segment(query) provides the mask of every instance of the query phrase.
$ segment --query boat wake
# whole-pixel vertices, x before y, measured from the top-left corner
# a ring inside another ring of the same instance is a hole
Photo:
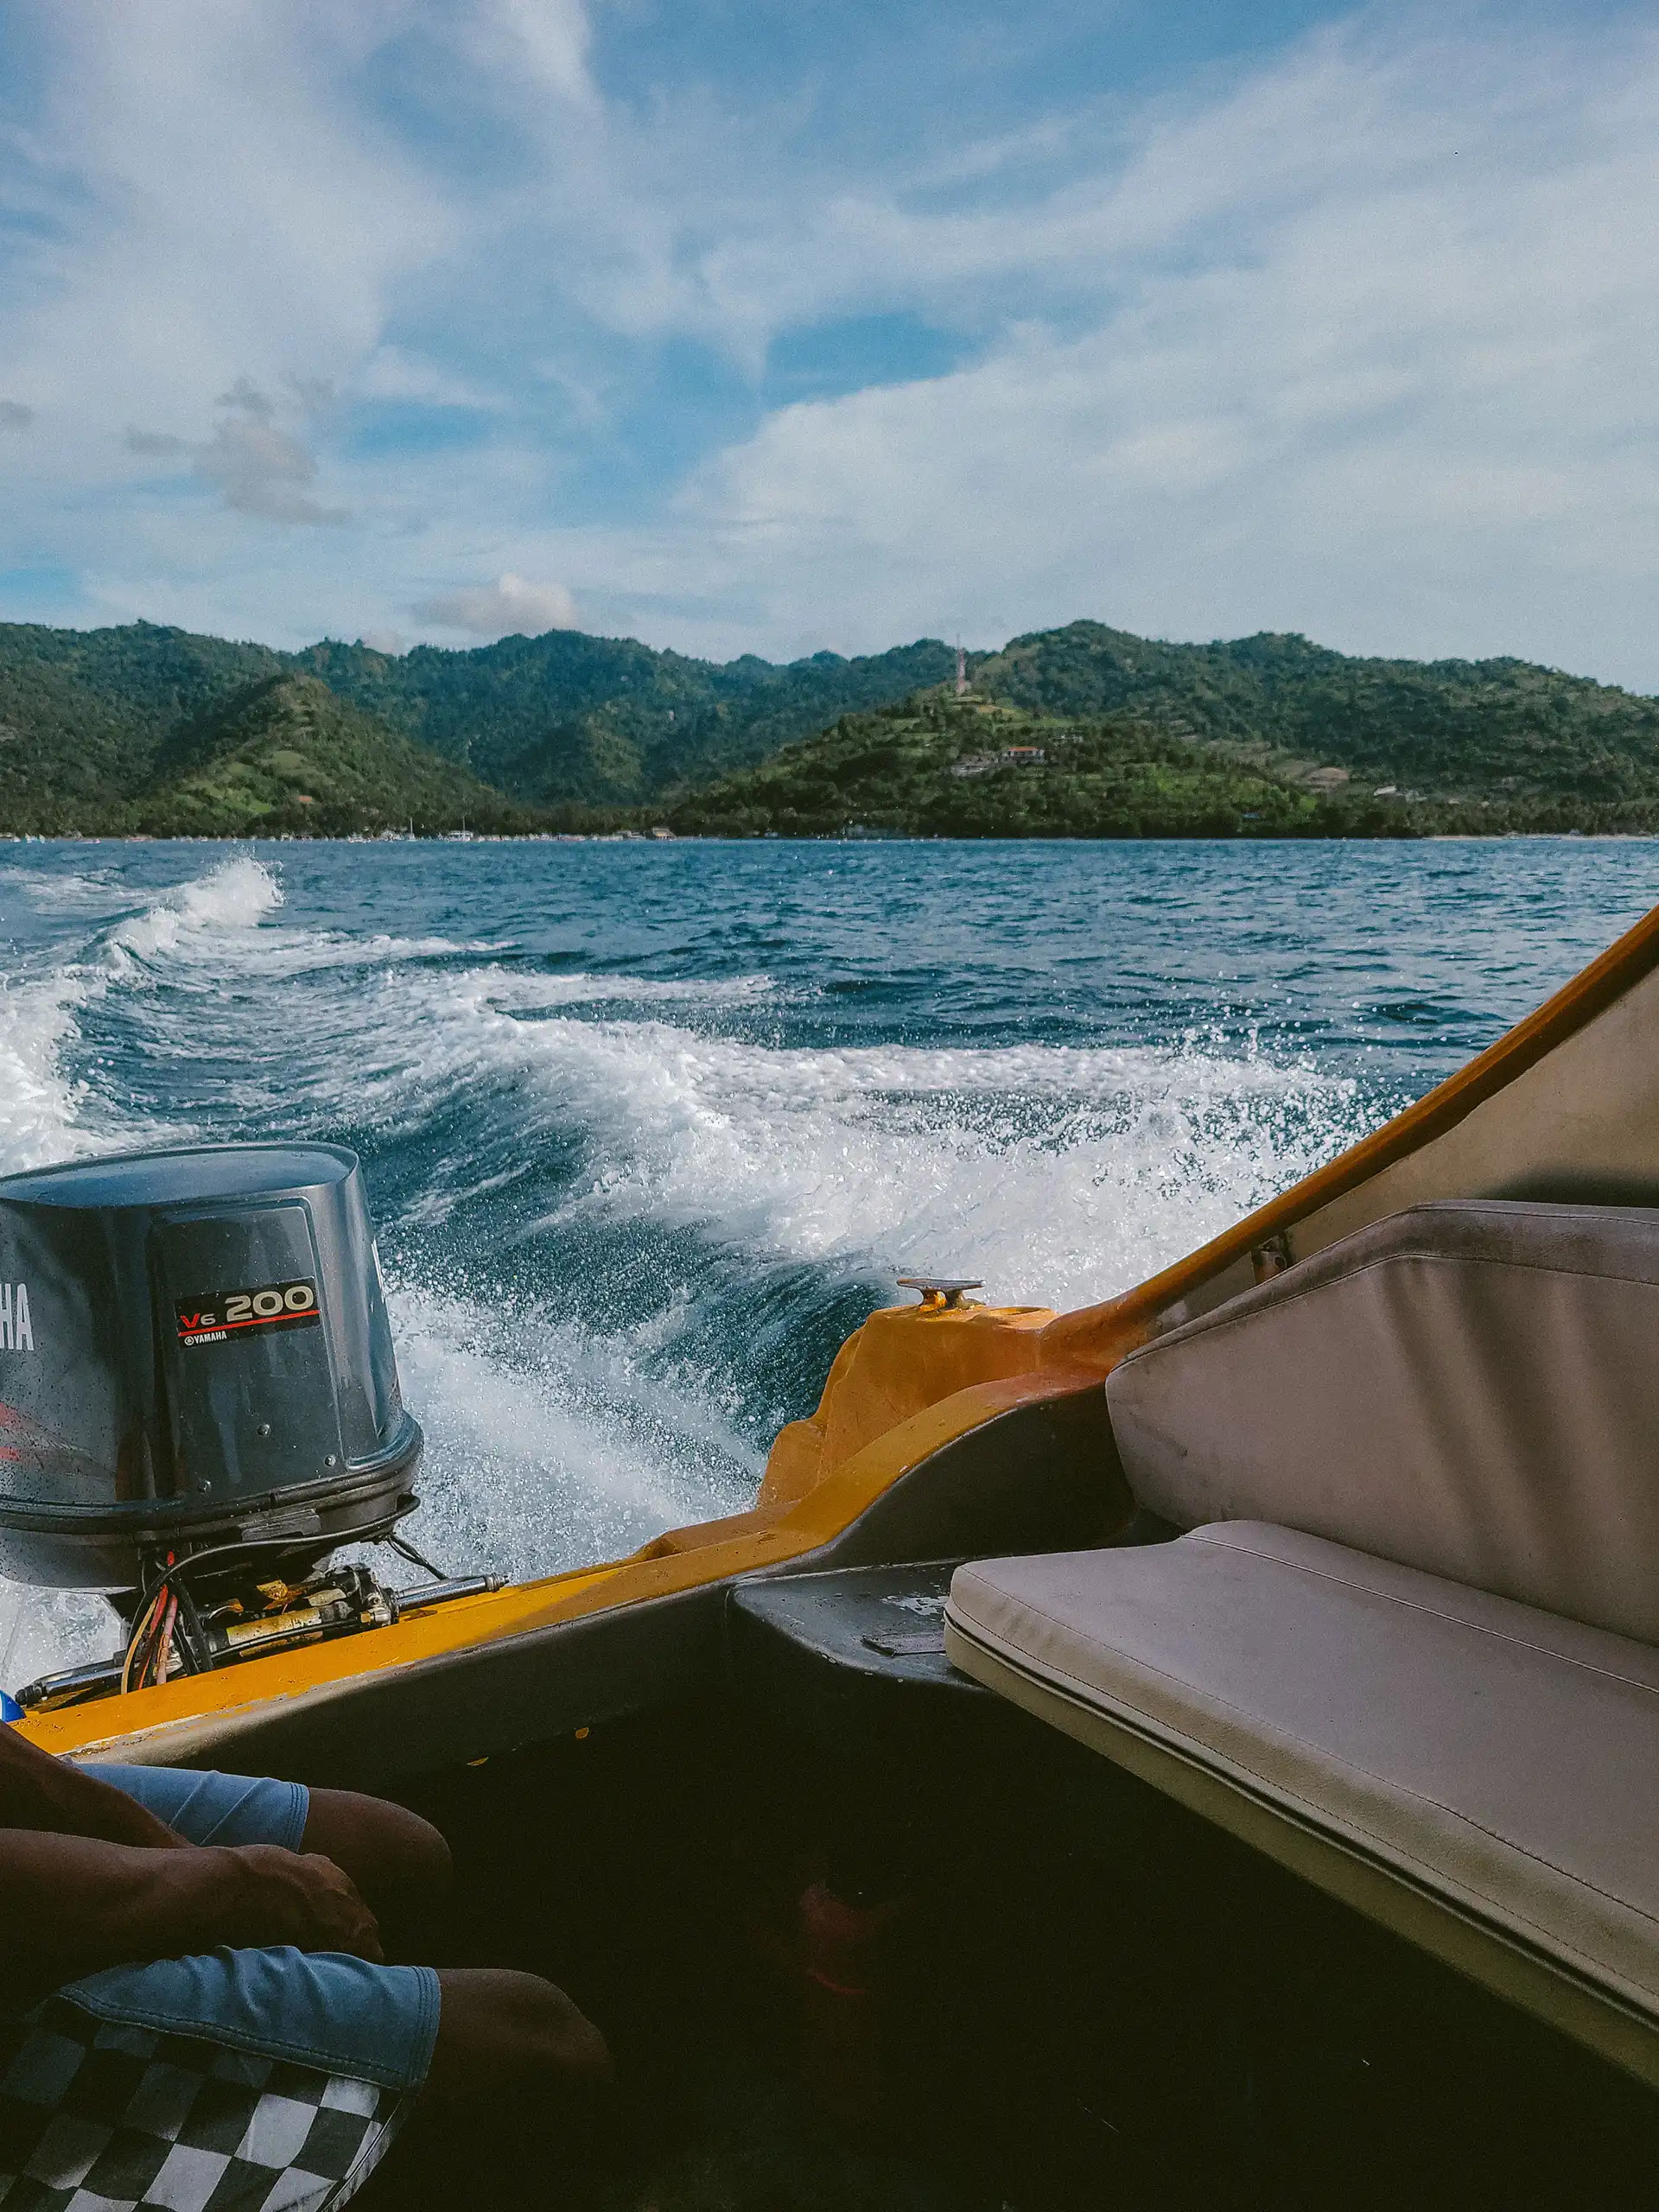
[[[665,1528],[744,1507],[778,1425],[810,1405],[836,1344],[903,1273],[923,1268],[983,1278],[995,1300],[1075,1306],[1141,1280],[1360,1135],[1380,1110],[1351,1077],[1271,1055],[1237,1026],[1189,1027],[1147,1043],[965,1042],[859,1030],[799,960],[764,957],[711,973],[642,973],[626,926],[570,928],[569,946],[537,944],[522,909],[402,874],[322,896],[315,862],[239,855],[135,895],[126,861],[88,869],[83,850],[0,876],[9,919],[23,913],[0,997],[0,1168],[11,1170],[104,1150],[193,1139],[334,1138],[360,1152],[381,1226],[405,1395],[429,1435],[416,1541],[446,1566],[531,1575],[631,1550]],[[108,1646],[108,1614],[95,1599],[11,1596],[0,1601],[0,1681]],[[188,848],[130,849],[176,871]]]

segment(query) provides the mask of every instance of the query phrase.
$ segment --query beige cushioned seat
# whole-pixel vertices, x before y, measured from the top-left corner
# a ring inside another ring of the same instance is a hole
[[[1136,1499],[1173,1519],[1205,1522],[1168,1544],[971,1563],[954,1577],[945,1648],[957,1665],[1331,1891],[1647,2079],[1659,2084],[1659,1651],[1650,1640],[1659,1608],[1659,1221],[1598,1209],[1493,1205],[1422,1207],[1355,1237],[1135,1356],[1108,1386],[1116,1430]]]
[[[1183,1527],[1239,1517],[1282,1522],[1631,1636],[1659,1643],[1659,1211],[1489,1200],[1424,1204],[1379,1222],[1126,1357],[1106,1383],[1114,1435],[1136,1501]]]

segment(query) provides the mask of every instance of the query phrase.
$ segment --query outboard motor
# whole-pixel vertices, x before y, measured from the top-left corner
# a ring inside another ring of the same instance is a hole
[[[129,1623],[126,1649],[109,1664],[48,1677],[18,1694],[35,1710],[390,1621],[418,1605],[499,1586],[485,1577],[385,1592],[365,1567],[323,1567],[339,1544],[382,1541],[427,1567],[395,1525],[414,1510],[423,1434],[402,1403],[373,1237],[355,1155],[330,1145],[194,1147],[92,1160],[0,1179],[0,1574],[35,1585],[103,1591]]]

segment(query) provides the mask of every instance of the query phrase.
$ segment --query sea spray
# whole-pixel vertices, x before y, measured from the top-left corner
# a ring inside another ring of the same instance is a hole
[[[449,1564],[531,1574],[631,1549],[665,1527],[742,1507],[779,1423],[810,1405],[839,1340],[913,1268],[984,1275],[995,1298],[1070,1306],[1141,1280],[1338,1151],[1484,1045],[1634,918],[1654,896],[1659,848],[1566,842],[1457,849],[1208,846],[346,845],[13,847],[0,870],[0,1167],[181,1139],[329,1138],[359,1150],[381,1229],[406,1395],[429,1434],[416,1539]],[[0,1592],[11,1680],[108,1644],[108,1612],[96,1599]]]
[[[200,879],[184,881],[176,890],[112,927],[104,938],[105,954],[118,975],[130,979],[134,963],[153,963],[161,956],[194,950],[211,953],[215,943],[230,933],[252,927],[283,904],[283,893],[273,871],[250,855],[238,855],[218,865]]]
[[[524,1577],[557,1561],[620,1556],[665,1529],[745,1508],[760,1473],[759,1456],[708,1403],[650,1373],[624,1332],[599,1338],[533,1304],[506,1309],[396,1284],[390,1297],[405,1398],[420,1409],[427,1433],[422,1541],[456,1561],[487,1560],[496,1571]]]
[[[34,973],[26,957],[0,976],[0,1173],[12,1173],[123,1144],[129,1146],[188,1133],[168,1118],[157,1122],[111,1101],[105,1114],[95,1084],[67,1071],[73,1046],[83,1041],[88,1012],[117,982],[129,985],[147,976],[156,959],[223,941],[226,933],[251,928],[281,903],[283,893],[270,870],[248,855],[238,855],[123,914],[86,937],[50,942],[50,953],[63,955]],[[123,888],[113,869],[94,876],[67,872],[61,880],[41,870],[13,868],[4,874],[8,903],[25,895],[48,913],[76,919],[123,897]]]

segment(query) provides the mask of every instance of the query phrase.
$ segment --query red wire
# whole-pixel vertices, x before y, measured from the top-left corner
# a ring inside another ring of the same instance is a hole
[[[170,1663],[172,1635],[179,1608],[177,1596],[169,1589],[168,1599],[156,1645],[152,1678],[156,1685],[165,1683]]]
[[[123,1676],[123,1690],[143,1688],[147,1680],[156,1684],[164,1681],[170,1660],[172,1632],[179,1608],[176,1596],[164,1577],[143,1619],[136,1626]],[[175,1566],[175,1554],[168,1553],[166,1564],[169,1571]],[[138,1656],[136,1669],[132,1663],[135,1652]]]

